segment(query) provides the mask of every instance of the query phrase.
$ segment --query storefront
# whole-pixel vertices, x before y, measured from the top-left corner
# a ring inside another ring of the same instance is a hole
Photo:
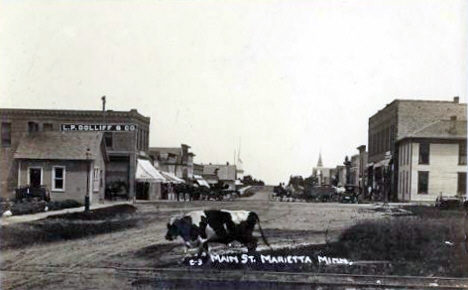
[[[153,166],[149,160],[139,159],[137,161],[137,167],[135,181],[136,179],[136,193],[135,198],[142,200],[154,200],[158,199],[161,195],[161,183],[167,181]]]

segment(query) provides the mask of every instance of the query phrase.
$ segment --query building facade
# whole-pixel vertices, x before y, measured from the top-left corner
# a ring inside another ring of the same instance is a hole
[[[424,128],[398,141],[399,154],[398,161],[399,166],[397,192],[399,201],[434,201],[439,195],[450,196],[457,196],[462,197],[466,195],[466,189],[467,155],[466,151],[467,125],[467,121],[458,121],[454,117],[451,121],[442,120]]]
[[[103,200],[105,196],[104,180],[108,158],[103,139],[103,134],[99,132],[89,132],[78,134],[59,131],[55,132],[36,132],[22,138],[14,154],[14,159],[18,166],[18,187],[28,187],[35,188],[44,187],[48,189],[52,200],[59,200],[74,199],[80,202],[84,202],[85,196],[89,196],[91,203]]]
[[[194,177],[194,163],[193,161],[195,154],[190,151],[191,147],[185,144],[181,144],[181,147],[151,147],[149,150],[149,155],[152,160],[155,167],[159,170],[170,173],[186,181],[191,181]]]
[[[224,165],[216,165],[210,164],[202,166],[204,171],[202,177],[212,186],[221,181],[223,184],[228,186],[227,190],[236,190],[237,170],[236,165],[230,165],[228,162]]]
[[[27,109],[0,109],[1,126],[0,161],[1,182],[0,191],[1,198],[13,198],[15,189],[19,186],[18,179],[18,163],[13,156],[20,145],[22,138],[41,132],[63,132],[69,134],[80,134],[88,132],[102,132],[108,158],[105,174],[105,187],[114,182],[120,182],[126,185],[128,198],[135,197],[135,175],[137,158],[141,156],[146,157],[149,146],[149,132],[150,118],[142,116],[136,110],[124,111],[70,110],[49,110]]]
[[[459,98],[455,97],[452,101],[403,100],[395,100],[384,108],[372,116],[369,120],[368,143],[369,147],[368,156],[368,183],[377,194],[392,201],[398,200],[399,170],[399,159],[401,140],[407,138],[429,126],[441,121],[446,121],[453,117],[460,121],[466,121],[466,104],[459,103]]]

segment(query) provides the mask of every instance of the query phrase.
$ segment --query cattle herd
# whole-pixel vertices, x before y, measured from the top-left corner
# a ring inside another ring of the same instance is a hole
[[[189,249],[194,248],[198,250],[197,253],[199,256],[210,253],[209,243],[218,243],[229,244],[235,241],[239,242],[246,247],[249,252],[255,251],[258,244],[258,239],[252,235],[256,224],[257,225],[264,243],[268,246],[270,246],[266,238],[260,225],[260,220],[257,214],[252,211],[239,210],[235,211],[229,210],[202,210],[198,211],[193,211],[181,216],[176,216],[171,218],[167,225],[167,232],[165,238],[171,241],[180,236],[184,242],[185,248],[186,255]]]

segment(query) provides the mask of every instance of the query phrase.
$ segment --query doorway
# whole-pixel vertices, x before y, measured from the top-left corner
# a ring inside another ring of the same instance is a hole
[[[30,187],[34,188],[38,188],[41,186],[42,180],[42,168],[29,168],[29,183]]]

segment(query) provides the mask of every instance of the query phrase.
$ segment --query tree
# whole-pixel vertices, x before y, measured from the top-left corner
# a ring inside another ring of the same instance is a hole
[[[290,179],[288,185],[292,185],[295,190],[299,189],[299,187],[304,187],[304,180],[302,176],[290,176]]]
[[[254,179],[251,175],[247,175],[243,177],[242,182],[245,186],[253,186],[257,185],[258,186],[262,186],[266,184],[261,180]]]

